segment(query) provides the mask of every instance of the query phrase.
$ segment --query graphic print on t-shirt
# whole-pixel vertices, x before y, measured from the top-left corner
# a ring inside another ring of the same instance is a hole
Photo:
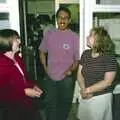
[[[64,43],[63,46],[63,48],[67,50],[71,48],[70,47],[68,43]]]

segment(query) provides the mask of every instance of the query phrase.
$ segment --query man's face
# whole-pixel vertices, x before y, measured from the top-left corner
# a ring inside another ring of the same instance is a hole
[[[58,14],[57,19],[58,29],[61,30],[66,30],[67,29],[70,22],[69,14],[68,13],[64,11],[60,11]]]

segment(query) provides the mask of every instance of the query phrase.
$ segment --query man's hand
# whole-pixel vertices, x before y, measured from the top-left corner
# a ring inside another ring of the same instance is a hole
[[[72,74],[72,71],[70,70],[66,70],[68,71],[65,71],[64,75],[65,73],[65,76],[68,76]]]

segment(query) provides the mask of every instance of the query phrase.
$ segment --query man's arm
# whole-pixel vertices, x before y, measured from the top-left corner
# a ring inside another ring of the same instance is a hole
[[[45,53],[41,51],[40,52],[40,60],[43,66],[46,73],[47,73],[47,69],[46,60],[46,53]]]
[[[71,75],[73,71],[75,71],[77,69],[79,62],[78,61],[74,61],[72,65],[69,67],[67,71],[65,71],[65,75]]]

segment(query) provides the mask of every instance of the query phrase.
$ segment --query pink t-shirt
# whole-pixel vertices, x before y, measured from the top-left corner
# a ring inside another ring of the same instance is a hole
[[[60,80],[64,78],[65,77],[64,73],[72,64],[74,60],[78,60],[79,58],[79,39],[78,35],[70,30],[65,31],[55,30],[55,29],[46,33],[45,37],[43,39],[39,48],[42,51],[46,53],[48,53],[48,73],[50,77],[54,80]]]

